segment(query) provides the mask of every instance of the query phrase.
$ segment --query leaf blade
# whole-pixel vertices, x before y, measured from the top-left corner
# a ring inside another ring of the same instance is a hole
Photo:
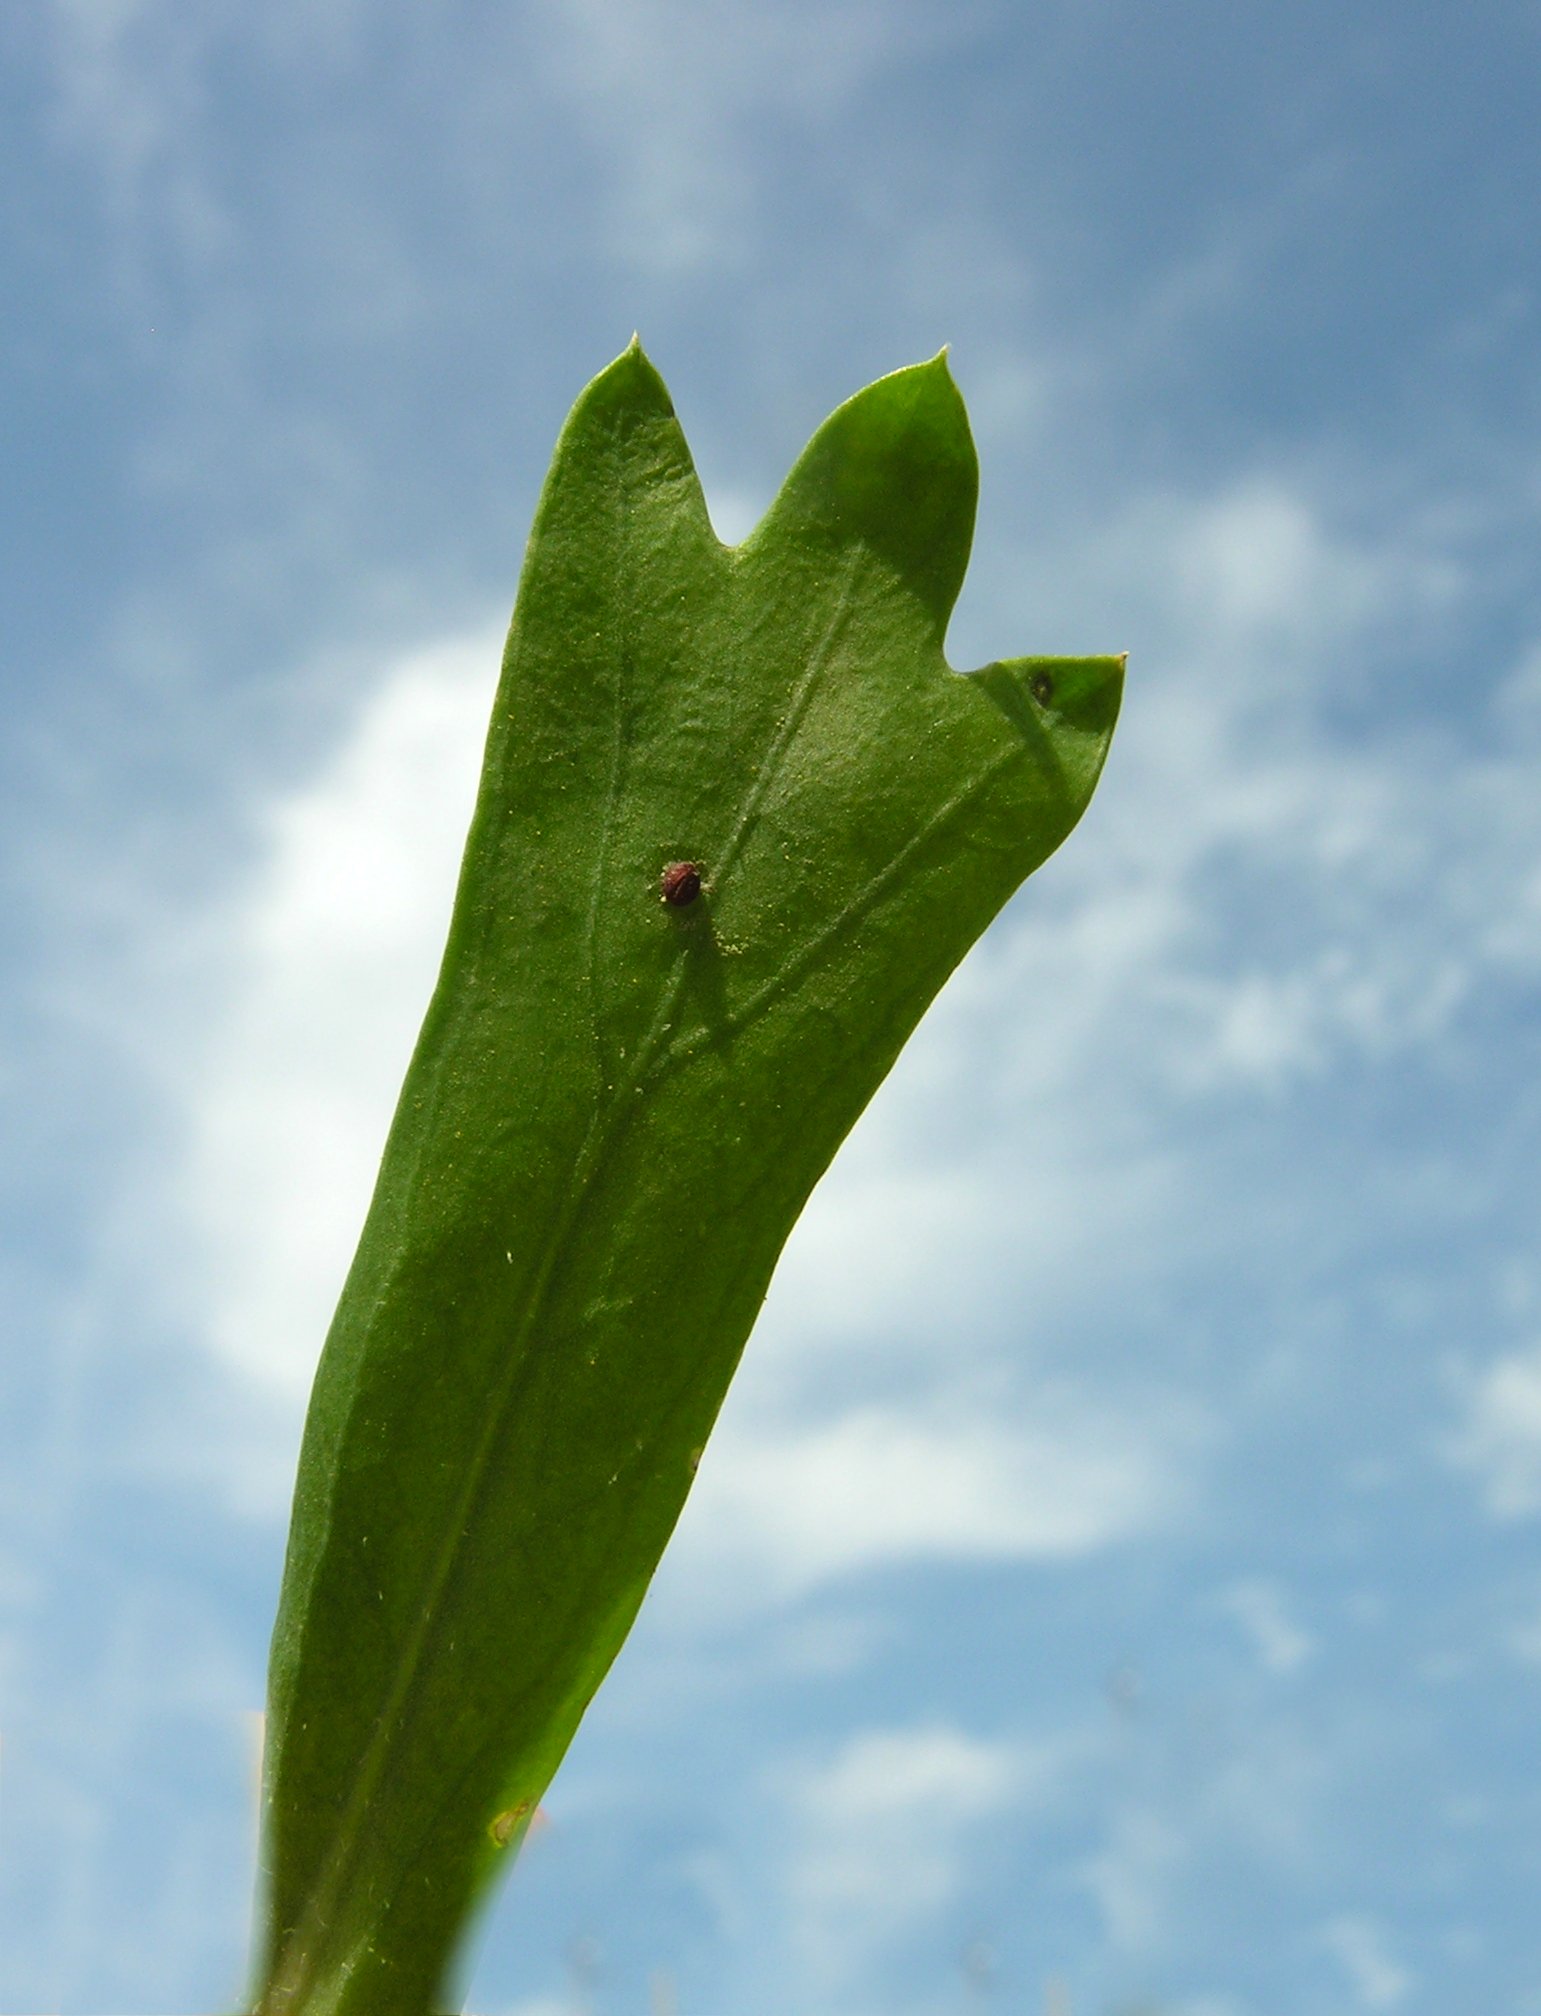
[[[941,360],[878,382],[825,422],[751,540],[732,552],[717,543],[663,382],[635,346],[586,389],[562,433],[530,541],[445,957],[319,1375],[307,1429],[273,1660],[263,2010],[421,2011],[430,2005],[463,1918],[522,1828],[640,1604],[784,1240],[803,1202],[931,996],[1006,896],[1068,832],[1089,797],[1117,711],[1121,660],[1023,661],[965,678],[947,668],[940,644],[971,536],[976,473],[963,405]],[[702,862],[706,892],[681,912],[658,902],[658,875],[675,858]]]

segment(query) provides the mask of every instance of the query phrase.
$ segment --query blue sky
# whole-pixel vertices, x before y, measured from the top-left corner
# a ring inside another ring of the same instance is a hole
[[[1541,2011],[1541,1175],[1541,273],[1541,15],[1533,4],[1410,6],[663,0],[417,7],[400,0],[36,0],[0,15],[0,1198],[0,2013],[9,2016],[193,2016],[238,1998],[251,1884],[251,1745],[304,1394],[436,959],[499,646],[534,498],[566,406],[637,328],[671,386],[724,537],[748,530],[816,422],[866,380],[948,343],[981,448],[980,526],[950,655],[1128,650],[1126,713],[1094,808],[941,998],[799,1226],[649,1606],[550,1794],[548,1814],[487,1925],[470,1999],[482,2016],[1037,2016],[1304,2016]]]

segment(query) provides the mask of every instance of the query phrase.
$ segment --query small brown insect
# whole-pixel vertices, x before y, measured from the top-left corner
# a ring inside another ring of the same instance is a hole
[[[672,907],[684,907],[694,902],[701,892],[702,882],[700,869],[694,862],[673,862],[664,869],[661,880],[661,901]]]
[[[1052,678],[1047,672],[1039,671],[1030,682],[1030,689],[1035,700],[1042,706],[1048,706],[1053,699],[1054,691],[1054,683]]]

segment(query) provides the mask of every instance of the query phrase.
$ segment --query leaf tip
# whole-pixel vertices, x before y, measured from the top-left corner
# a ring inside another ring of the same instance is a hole
[[[1121,706],[1128,653],[1045,661],[1051,683],[1053,713],[1067,725],[1105,739],[1111,735]]]
[[[890,372],[844,402],[817,431],[790,475],[768,518],[785,526],[820,526],[836,545],[860,543],[881,556],[926,607],[940,635],[961,585],[972,537],[977,485],[977,463],[963,399],[951,373],[945,348],[932,359]]]
[[[591,380],[574,407],[574,416],[583,413],[594,415],[623,408],[633,412],[650,411],[662,418],[673,420],[673,403],[662,378],[642,347],[638,335],[634,332],[625,349]]]

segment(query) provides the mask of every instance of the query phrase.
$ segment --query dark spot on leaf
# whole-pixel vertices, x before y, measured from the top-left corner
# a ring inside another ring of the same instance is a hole
[[[1050,705],[1054,694],[1054,683],[1051,675],[1044,671],[1040,671],[1033,676],[1030,682],[1030,690],[1035,701],[1042,706]]]
[[[701,892],[702,882],[699,867],[693,862],[673,862],[664,869],[661,880],[661,899],[672,907],[684,907],[694,902]]]

